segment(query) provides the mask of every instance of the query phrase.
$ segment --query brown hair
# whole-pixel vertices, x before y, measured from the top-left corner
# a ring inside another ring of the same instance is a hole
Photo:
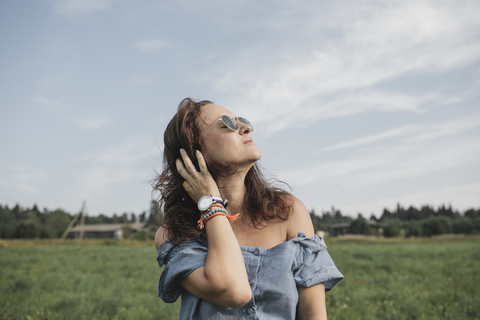
[[[160,192],[159,199],[163,206],[163,227],[167,229],[169,241],[175,244],[191,239],[203,232],[195,227],[200,215],[197,205],[190,197],[182,185],[184,181],[176,169],[175,160],[181,158],[180,148],[184,149],[194,164],[198,169],[198,162],[195,155],[196,150],[204,151],[203,141],[201,137],[201,132],[196,122],[202,107],[213,103],[207,100],[197,101],[187,97],[179,105],[175,115],[167,126],[164,135],[164,152],[163,157],[164,167],[162,173],[157,175],[152,184],[154,191]],[[287,220],[293,208],[293,198],[290,193],[272,185],[265,177],[256,163],[246,175],[245,182],[246,191],[244,198],[244,208],[252,225],[256,228],[262,228],[264,222],[273,219]],[[218,169],[218,165],[213,165],[205,158],[209,172],[215,180],[221,173],[221,169],[230,171],[235,169],[231,167]]]

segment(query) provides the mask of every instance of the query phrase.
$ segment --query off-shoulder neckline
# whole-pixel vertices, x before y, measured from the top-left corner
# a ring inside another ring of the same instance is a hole
[[[263,248],[259,246],[255,247],[249,246],[240,245],[241,249],[245,249],[245,251],[251,251],[260,250],[264,252],[265,252],[276,249],[277,248],[285,244],[289,244],[288,243],[297,241],[300,239],[308,239],[303,231],[299,231],[296,238],[293,238],[282,242],[272,247],[268,248]],[[315,238],[317,236],[315,236],[311,238]]]
[[[272,250],[289,243],[294,242],[298,242],[304,240],[313,240],[319,238],[321,242],[326,247],[324,243],[322,238],[318,237],[318,235],[314,235],[313,237],[306,237],[305,233],[299,230],[296,237],[280,243],[270,248],[265,249],[261,247],[256,247],[240,245],[240,248],[244,251],[251,252],[255,252],[253,251],[258,250],[261,252],[266,252]],[[183,242],[187,243],[192,241],[197,242],[202,244],[207,241],[206,234],[200,234],[193,239]],[[169,245],[174,246],[169,240],[165,240],[157,249],[157,253],[159,253],[161,248],[165,245]],[[180,246],[184,243],[181,243]]]

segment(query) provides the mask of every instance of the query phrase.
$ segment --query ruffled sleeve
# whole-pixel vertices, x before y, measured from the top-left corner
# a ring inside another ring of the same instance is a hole
[[[337,268],[327,251],[324,240],[316,235],[308,239],[303,232],[298,232],[298,238],[289,240],[296,244],[296,257],[294,273],[294,280],[298,286],[309,287],[323,282],[325,286],[325,291],[331,290],[335,285],[341,281],[344,277]]]
[[[205,265],[208,247],[206,239],[200,239],[198,236],[196,239],[185,242],[179,245],[175,246],[168,241],[165,241],[157,250],[158,255],[157,260],[160,267],[165,266],[160,277],[158,287],[158,295],[165,303],[172,303],[176,301],[181,294],[183,289],[178,283],[192,272],[198,268]]]

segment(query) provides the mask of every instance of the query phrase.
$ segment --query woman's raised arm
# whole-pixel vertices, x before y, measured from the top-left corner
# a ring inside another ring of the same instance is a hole
[[[252,294],[239,244],[228,220],[225,216],[220,215],[209,219],[205,226],[208,242],[208,251],[205,266],[198,268],[180,282],[181,286],[199,298],[225,306],[236,308],[243,306],[251,299]],[[197,203],[201,196],[209,194],[216,197],[221,197],[217,185],[208,171],[204,158],[200,152],[196,152],[200,171],[197,171],[187,154],[182,149],[181,152],[183,161],[177,158],[176,164],[178,172],[185,180],[183,186],[192,199]],[[161,227],[156,236],[155,242],[158,247],[167,237]]]

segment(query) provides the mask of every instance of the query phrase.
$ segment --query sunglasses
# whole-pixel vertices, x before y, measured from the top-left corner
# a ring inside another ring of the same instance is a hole
[[[222,118],[217,121],[222,121],[224,125],[233,131],[237,130],[237,121],[244,124],[248,125],[251,129],[250,131],[253,131],[253,127],[251,123],[246,119],[243,117],[238,117],[232,118],[226,115],[222,115],[221,117]],[[206,133],[207,133],[216,125],[214,125],[209,129],[208,129]]]

